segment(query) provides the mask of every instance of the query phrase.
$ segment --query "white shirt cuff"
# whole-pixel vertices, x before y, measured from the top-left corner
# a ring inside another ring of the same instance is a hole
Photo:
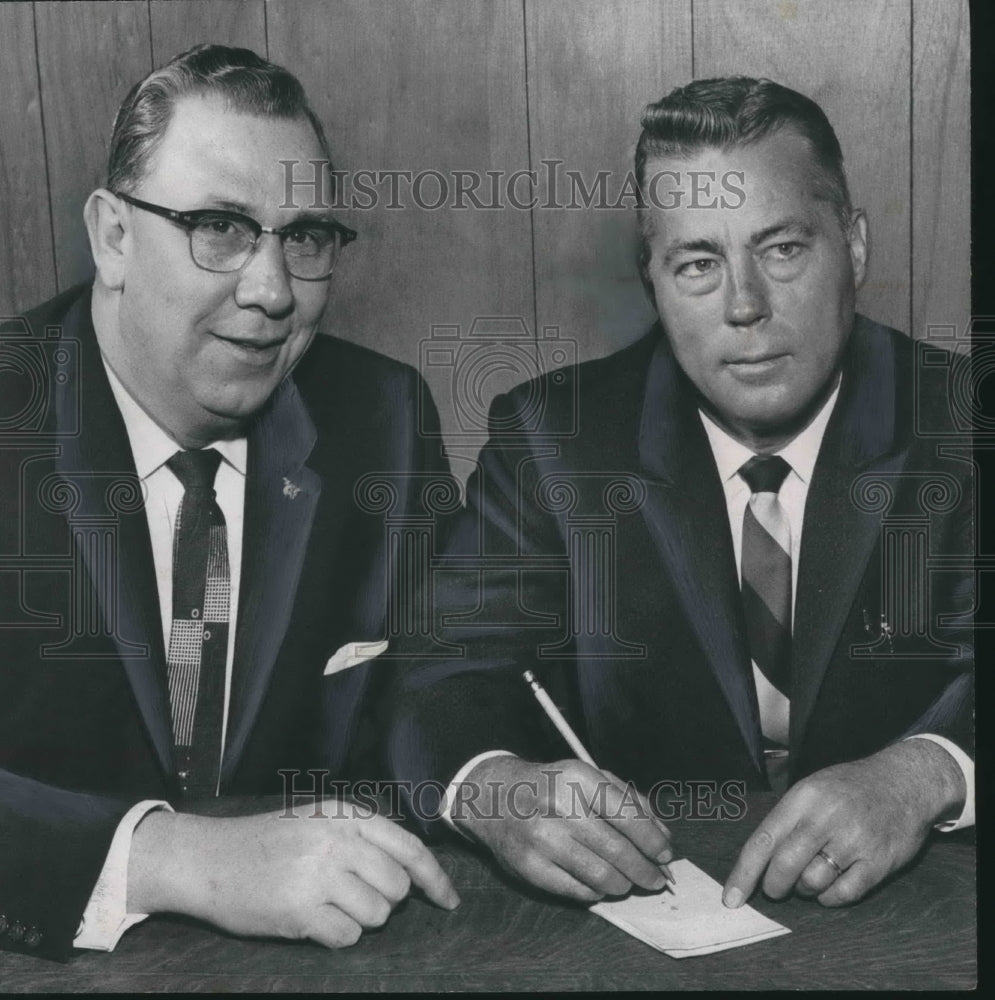
[[[501,750],[492,750],[477,755],[460,768],[447,787],[442,802],[441,818],[450,828],[459,832],[462,836],[467,837],[454,823],[451,815],[453,806],[460,801],[457,791],[469,773],[480,763],[488,759],[500,756],[514,756],[512,752]]]
[[[114,835],[103,867],[92,892],[74,941],[74,948],[107,951],[112,951],[123,934],[132,926],[146,919],[149,914],[131,914],[127,912],[127,878],[133,834],[139,822],[151,811],[162,808],[173,811],[167,802],[148,800],[134,805],[120,821]]]
[[[975,825],[975,763],[963,750],[950,740],[934,734],[918,734],[906,738],[928,740],[944,748],[954,759],[960,768],[965,779],[965,803],[960,815],[956,820],[951,820],[936,824],[934,828],[940,832],[950,832]]]

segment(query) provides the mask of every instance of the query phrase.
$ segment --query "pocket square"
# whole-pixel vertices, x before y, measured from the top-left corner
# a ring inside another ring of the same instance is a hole
[[[344,645],[328,660],[322,676],[328,676],[370,660],[385,652],[388,646],[388,641],[352,642]]]

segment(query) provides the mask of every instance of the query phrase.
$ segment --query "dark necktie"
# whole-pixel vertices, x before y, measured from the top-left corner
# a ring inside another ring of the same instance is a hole
[[[222,456],[213,449],[198,451],[179,451],[166,463],[185,488],[174,526],[172,621],[167,659],[175,754],[182,791],[191,798],[216,795],[221,758],[221,740],[229,613],[229,570],[225,519],[215,499],[214,480]]]
[[[779,456],[754,456],[738,471],[751,489],[751,496],[744,513],[741,563],[742,593],[752,659],[771,684],[786,697],[790,697],[792,577],[790,527],[787,516],[778,499],[778,492],[791,467]]]

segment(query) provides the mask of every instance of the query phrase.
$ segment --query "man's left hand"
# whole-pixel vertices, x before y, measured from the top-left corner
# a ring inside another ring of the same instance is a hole
[[[793,890],[801,896],[815,897],[825,906],[840,906],[858,901],[882,880],[914,858],[935,823],[953,814],[964,800],[966,786],[958,764],[940,745],[924,739],[912,739],[886,748],[870,757],[820,770],[794,785],[748,839],[724,888],[723,902],[733,908],[746,901],[760,882],[767,896],[781,899]]]

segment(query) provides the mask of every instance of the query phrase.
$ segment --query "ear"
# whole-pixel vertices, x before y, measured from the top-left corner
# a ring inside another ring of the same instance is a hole
[[[130,220],[125,203],[108,190],[100,187],[90,195],[84,207],[84,219],[99,281],[108,288],[119,291],[123,289],[131,241]]]
[[[868,226],[865,212],[861,209],[857,209],[852,212],[847,237],[854,277],[855,289],[859,289],[865,280],[869,248],[868,241]]]

